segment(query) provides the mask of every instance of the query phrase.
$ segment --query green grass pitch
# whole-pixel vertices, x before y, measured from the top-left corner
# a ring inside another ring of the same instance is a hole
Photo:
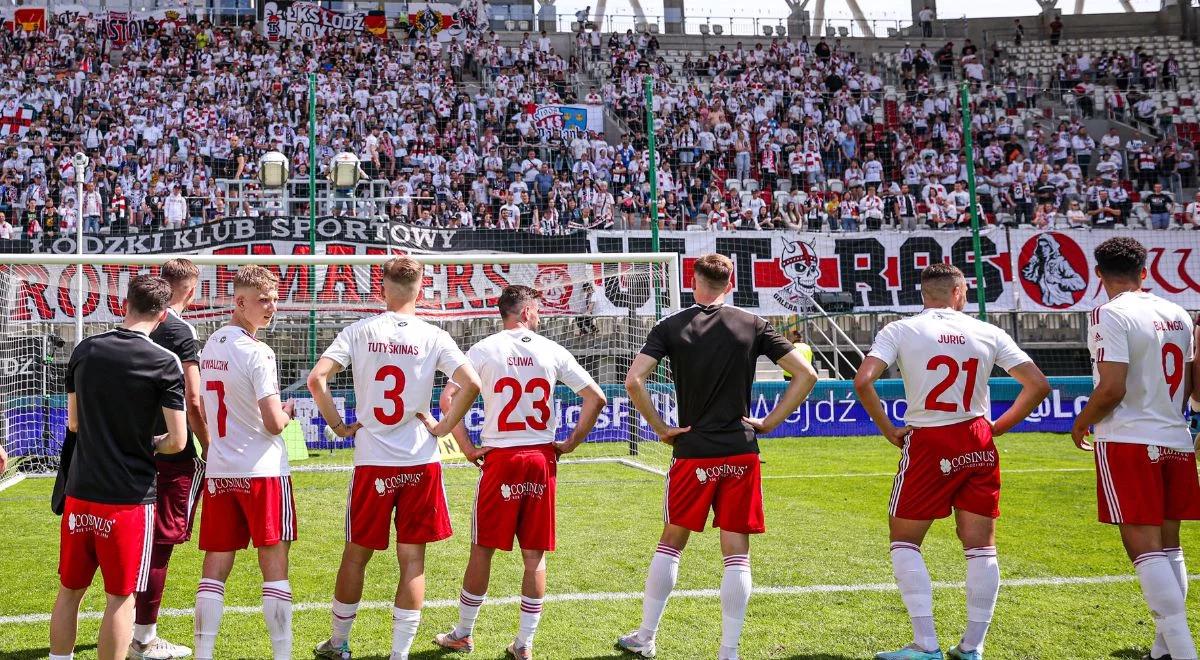
[[[744,658],[869,658],[875,651],[895,648],[911,640],[906,614],[891,579],[885,511],[898,452],[879,438],[806,438],[763,442],[768,533],[752,540],[754,588],[742,645]],[[1028,434],[998,440],[1005,480],[997,548],[1004,582],[987,646],[988,658],[1137,658],[1152,642],[1153,624],[1114,529],[1096,523],[1092,456],[1076,450],[1066,436]],[[559,550],[549,558],[549,597],[534,648],[541,658],[610,658],[615,637],[636,627],[640,619],[640,590],[661,526],[661,480],[648,473],[613,464],[563,465],[559,475]],[[46,658],[48,641],[47,616],[57,587],[57,520],[47,508],[50,480],[27,480],[0,495],[0,659]],[[341,550],[347,472],[305,472],[294,475],[300,520],[300,540],[292,548],[291,581],[297,605],[294,620],[296,658],[302,658],[329,633],[329,603]],[[677,596],[669,603],[660,633],[659,653],[662,658],[713,658],[718,650],[720,562],[716,532],[694,535],[682,561]],[[470,503],[476,476],[473,467],[446,471],[456,536],[430,547],[427,561],[428,605],[411,657],[440,658],[430,639],[456,622],[455,600],[467,556]],[[242,553],[227,588],[227,610],[217,644],[217,658],[269,659],[269,642],[258,606],[260,581],[252,552]],[[964,627],[964,558],[949,521],[936,523],[924,548],[934,582],[936,619],[944,648],[956,642]],[[389,553],[379,553],[369,568],[364,601],[351,639],[356,658],[389,658],[391,601],[396,583],[396,563]],[[476,633],[476,658],[499,658],[517,629],[520,558],[498,552],[488,599],[508,601],[484,606]],[[164,637],[191,646],[193,593],[199,575],[200,555],[193,542],[178,549],[172,564],[159,631]],[[95,658],[96,619],[81,622],[79,659]],[[1200,525],[1185,525],[1184,551],[1200,548]],[[102,602],[98,579],[84,604],[85,612],[97,612]],[[348,462],[345,454],[321,457],[316,462]],[[1192,595],[1193,629],[1200,623]]]

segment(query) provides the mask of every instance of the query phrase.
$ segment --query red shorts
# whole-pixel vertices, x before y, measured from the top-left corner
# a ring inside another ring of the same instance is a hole
[[[512,550],[514,535],[523,549],[551,551],[555,549],[555,499],[557,456],[551,444],[492,449],[484,458],[472,515],[472,542],[480,546],[508,551]]]
[[[756,534],[765,532],[760,462],[758,454],[748,453],[733,456],[710,458],[679,458],[673,460],[669,469],[664,499],[665,522],[697,532],[704,531],[710,509],[714,512],[713,527],[736,533]]]
[[[389,528],[394,510],[396,542],[402,544],[423,544],[442,540],[451,537],[452,533],[440,462],[407,467],[356,466],[350,483],[346,519],[346,541],[375,550],[386,550],[389,545]]]
[[[284,541],[294,541],[297,537],[295,506],[290,477],[225,478],[209,477],[205,479],[204,504],[201,516],[200,551],[228,552],[246,548],[251,541],[256,548],[274,545]]]
[[[994,519],[1000,516],[999,504],[1001,480],[998,453],[992,439],[991,426],[985,418],[981,417],[945,426],[913,429],[905,441],[889,504],[889,512],[892,517],[914,520],[930,520],[948,517],[954,508]]]
[[[197,458],[190,461],[156,461],[157,479],[157,493],[154,534],[154,543],[175,545],[184,543],[190,540],[195,513],[200,497],[200,489],[203,485],[204,477],[204,462]]]
[[[77,499],[67,496],[60,529],[60,547],[59,570],[61,584],[68,589],[83,589],[91,585],[97,567],[102,571],[105,593],[116,596],[126,596],[146,588],[149,573],[155,510],[154,504],[106,504]]]
[[[1196,454],[1157,446],[1115,442],[1095,442],[1095,453],[1097,471],[1097,492],[1099,519],[1103,523],[1161,526],[1164,520],[1200,520],[1200,481],[1197,476]]]

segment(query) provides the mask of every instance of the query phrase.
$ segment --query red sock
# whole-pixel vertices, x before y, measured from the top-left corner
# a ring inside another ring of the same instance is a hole
[[[146,590],[135,594],[135,624],[142,625],[153,624],[157,622],[168,569],[168,565],[174,546],[169,544],[154,544],[152,550],[148,581]]]

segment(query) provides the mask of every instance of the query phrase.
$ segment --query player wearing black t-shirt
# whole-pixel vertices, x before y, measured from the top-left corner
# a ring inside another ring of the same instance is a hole
[[[165,319],[149,336],[154,342],[175,354],[182,364],[188,428],[199,443],[199,448],[190,438],[183,450],[176,454],[156,457],[157,495],[149,576],[145,590],[138,591],[135,600],[134,632],[128,655],[129,660],[156,660],[190,657],[191,650],[158,637],[156,626],[170,559],[175,545],[189,541],[204,472],[203,454],[207,451],[208,439],[200,391],[199,346],[194,328],[180,317],[194,298],[199,272],[190,260],[178,258],[164,262],[159,275],[171,285],[171,298]],[[164,419],[160,417],[155,424],[155,434],[166,432]]]
[[[703,531],[710,509],[714,512],[713,526],[720,528],[725,569],[721,587],[722,617],[721,660],[735,660],[750,591],[749,535],[765,532],[757,435],[775,430],[811,392],[817,377],[811,366],[766,320],[723,303],[732,289],[733,261],[715,253],[701,257],[695,264],[694,306],[660,320],[629,370],[625,385],[633,403],[662,441],[674,447],[665,496],[665,526],[647,576],[641,629],[618,639],[617,647],[643,657],[654,657],[657,628],[676,579],[680,557],[692,531]],[[763,354],[794,375],[775,409],[762,420],[747,417],[757,360]],[[680,427],[668,427],[656,410],[644,383],[664,357],[669,357],[676,390]]]
[[[65,508],[61,523],[59,571],[61,585],[51,618],[50,660],[69,660],[76,640],[79,605],[98,568],[102,571],[107,603],[99,634],[97,655],[100,660],[123,660],[131,640],[134,591],[144,589],[148,576],[156,494],[155,453],[170,454],[182,451],[187,441],[182,373],[179,358],[147,337],[165,317],[171,286],[159,277],[139,276],[129,283],[128,313],[120,328],[82,340],[76,347],[67,366],[68,428],[78,435],[67,479]],[[164,416],[168,433],[156,436],[153,431],[157,419]]]

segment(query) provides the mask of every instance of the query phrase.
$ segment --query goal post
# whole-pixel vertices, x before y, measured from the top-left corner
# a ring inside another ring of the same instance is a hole
[[[181,256],[192,260],[201,270],[195,299],[182,316],[195,326],[201,342],[227,321],[233,302],[232,278],[239,266],[254,263],[269,268],[280,278],[279,312],[260,336],[276,353],[283,397],[296,400],[300,426],[308,450],[344,450],[354,444],[328,433],[307,391],[306,377],[314,362],[341,329],[358,319],[383,311],[381,296],[382,264],[397,254],[360,255],[163,254],[155,255],[0,255],[0,437],[14,464],[1,479],[54,471],[65,428],[65,374],[79,319],[84,337],[110,329],[121,317],[129,280],[140,273],[155,273],[164,261]],[[627,370],[657,318],[681,309],[679,259],[675,253],[514,254],[456,253],[452,254],[411,254],[426,267],[417,315],[445,328],[463,350],[502,328],[495,303],[504,285],[525,284],[544,293],[539,333],[567,347],[603,389],[609,401],[591,435],[572,460],[619,462],[663,475],[669,462],[670,448],[660,443],[630,403],[622,385]],[[561,438],[572,428],[580,413],[580,398],[560,383],[554,398]],[[670,420],[676,417],[669,365],[664,365],[650,385],[656,407]],[[352,420],[355,402],[349,369],[330,383],[338,404]],[[484,422],[480,401],[465,419],[473,440]]]

